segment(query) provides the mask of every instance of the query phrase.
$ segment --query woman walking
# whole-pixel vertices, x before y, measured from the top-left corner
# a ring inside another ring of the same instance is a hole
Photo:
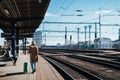
[[[32,71],[32,73],[36,72],[36,62],[38,62],[38,48],[34,41],[32,41],[31,44],[30,48],[29,46],[29,51],[28,51],[30,55],[30,60]]]

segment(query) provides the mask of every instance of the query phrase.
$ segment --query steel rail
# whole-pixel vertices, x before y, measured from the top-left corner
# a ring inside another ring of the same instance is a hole
[[[88,71],[82,69],[77,66],[65,61],[56,59],[52,57],[49,56],[49,58],[54,59],[54,60],[59,62],[65,65],[71,67],[69,68],[73,69],[79,73],[83,75],[87,78],[89,78],[89,80],[103,80],[103,79],[92,73],[91,73]],[[69,80],[68,78],[67,80]],[[74,80],[75,80],[75,79],[74,78]]]
[[[66,56],[70,57],[82,60],[95,63],[97,64],[101,64],[105,66],[110,67],[116,69],[118,69],[119,71],[120,67],[120,63],[114,62],[103,60],[97,59],[86,57],[75,55],[68,55]]]
[[[44,57],[47,61],[55,67],[55,70],[56,68],[58,72],[62,75],[65,80],[75,80],[70,74],[63,70],[60,66],[56,64],[47,57]]]

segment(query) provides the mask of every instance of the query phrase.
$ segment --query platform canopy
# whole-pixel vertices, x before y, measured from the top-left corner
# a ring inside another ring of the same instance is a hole
[[[0,0],[0,27],[3,31],[3,33],[8,34],[12,32],[13,27],[14,25],[15,32],[13,33],[18,34],[16,33],[22,34],[26,34],[26,32],[28,36],[29,32],[31,34],[33,34],[35,31],[39,26],[44,18],[46,12],[49,4],[50,2],[50,0]],[[7,39],[7,36],[4,37]],[[24,36],[19,36],[22,37]]]

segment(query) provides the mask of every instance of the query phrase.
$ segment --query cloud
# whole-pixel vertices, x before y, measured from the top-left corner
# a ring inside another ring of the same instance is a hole
[[[107,10],[103,10],[94,12],[97,14],[101,13],[102,14],[108,14],[113,12],[113,11],[109,9]]]
[[[52,13],[46,13],[45,16],[48,17],[56,17],[59,16]]]

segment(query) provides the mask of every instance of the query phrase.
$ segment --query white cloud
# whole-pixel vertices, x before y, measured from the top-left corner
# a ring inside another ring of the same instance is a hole
[[[107,10],[103,10],[94,12],[97,14],[101,13],[102,14],[108,14],[113,12],[113,11],[109,9]]]
[[[52,13],[46,13],[45,16],[48,17],[56,17],[59,16]]]

